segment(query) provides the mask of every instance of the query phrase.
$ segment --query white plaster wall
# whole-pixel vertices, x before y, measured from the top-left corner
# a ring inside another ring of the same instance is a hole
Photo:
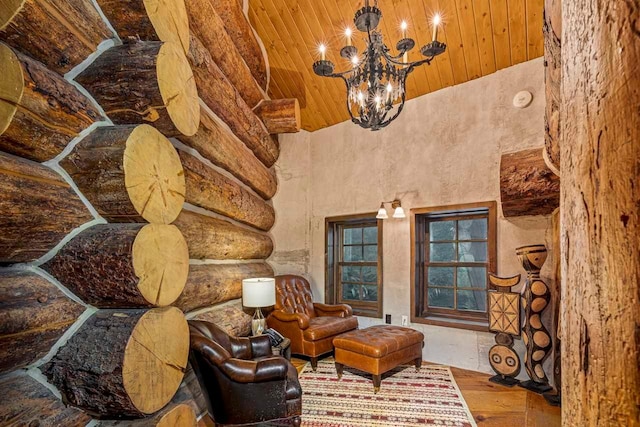
[[[404,209],[495,200],[499,202],[499,164],[502,153],[544,145],[544,101],[543,60],[539,58],[498,72],[492,75],[408,101],[401,116],[387,128],[377,132],[367,131],[347,121],[312,133],[302,133],[281,139],[282,154],[277,164],[279,191],[273,200],[277,219],[272,234],[275,241],[275,252],[270,260],[277,274],[294,273],[305,275],[312,283],[315,299],[321,301],[324,295],[324,217],[377,211],[382,200],[401,199]],[[383,312],[392,315],[392,323],[399,324],[402,315],[410,315],[410,227],[408,218],[403,220],[386,219],[383,234]],[[409,324],[425,334],[424,360],[487,372],[491,372],[487,357],[489,348],[494,344],[493,334],[417,324]],[[550,224],[550,217],[527,217],[514,220],[504,219],[500,210],[498,220],[498,274],[506,276],[524,272],[515,256],[514,248],[527,244],[550,243],[547,234]],[[512,106],[513,97],[520,89],[533,92],[533,102],[527,109],[517,109]],[[383,319],[359,318],[361,327],[382,323]],[[543,275],[549,275],[551,262],[547,261]],[[523,344],[517,340],[516,347],[522,354]]]

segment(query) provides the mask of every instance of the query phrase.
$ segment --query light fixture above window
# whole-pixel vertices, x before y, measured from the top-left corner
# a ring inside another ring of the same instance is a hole
[[[386,202],[382,202],[378,211],[376,218],[379,219],[388,219],[388,214],[384,204],[391,204],[391,206],[394,211],[392,215],[393,218],[400,219],[406,218],[405,212],[401,206],[401,201],[397,199],[392,201]]]
[[[313,64],[315,74],[325,77],[341,78],[346,84],[347,109],[353,122],[366,129],[379,130],[391,123],[402,111],[405,100],[405,86],[407,77],[415,68],[424,64],[430,64],[436,56],[443,53],[446,48],[445,43],[437,41],[437,29],[442,20],[437,13],[432,20],[432,41],[423,46],[419,51],[425,58],[412,62],[408,62],[408,52],[414,49],[416,42],[407,36],[408,23],[404,20],[400,25],[402,37],[396,44],[397,55],[393,55],[390,48],[384,43],[382,33],[376,29],[383,15],[378,6],[378,0],[365,0],[364,6],[356,12],[354,22],[356,29],[365,34],[365,47],[359,57],[357,48],[352,44],[353,30],[349,27],[345,30],[346,44],[340,51],[340,56],[350,61],[352,67],[346,71],[334,73],[335,64],[326,59],[327,46],[323,44],[318,47],[322,58]]]

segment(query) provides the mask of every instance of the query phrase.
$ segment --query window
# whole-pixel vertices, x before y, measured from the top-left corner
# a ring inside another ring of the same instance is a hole
[[[426,323],[480,330],[487,330],[488,272],[496,272],[496,202],[474,204],[411,210],[412,242],[413,246],[412,261],[412,297],[413,305],[412,322]]]
[[[349,304],[356,315],[374,317],[382,317],[382,221],[375,219],[376,213],[371,214],[326,218],[326,242],[325,301],[330,304],[341,303]]]

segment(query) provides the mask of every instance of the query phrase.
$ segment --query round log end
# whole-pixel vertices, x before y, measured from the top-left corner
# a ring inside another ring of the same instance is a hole
[[[180,45],[175,43],[168,42],[163,44],[159,52],[156,65],[158,82],[163,102],[172,121],[178,130],[184,135],[191,136],[197,132],[200,120],[200,109],[196,84],[188,61]]]
[[[0,5],[0,31],[4,29],[22,9],[23,6],[26,0],[4,0]]]
[[[138,288],[143,297],[152,304],[158,306],[166,306],[175,301],[182,292],[187,279],[189,268],[189,255],[186,242],[180,231],[174,225],[154,224],[148,224],[142,228],[135,238],[132,251],[133,265],[135,273],[139,279]]]
[[[162,0],[144,0],[145,9],[159,39],[163,41],[176,43],[180,45],[186,54],[189,49],[189,29],[188,18],[184,1],[182,0],[174,0],[170,1]]]
[[[0,135],[2,135],[10,125],[17,110],[17,106],[21,100],[24,90],[24,81],[22,69],[20,62],[14,52],[6,45],[0,42],[0,73],[3,77],[0,80]],[[4,6],[0,6],[0,20],[4,17]]]
[[[189,331],[187,322],[181,311],[174,307],[151,309],[143,315],[137,323],[127,343],[125,350],[122,369],[123,385],[131,401],[141,413],[150,414],[159,410],[163,407],[172,399],[180,384],[186,371],[189,349]]]
[[[151,223],[169,224],[175,220],[182,209],[186,190],[184,173],[179,156],[167,138],[150,125],[140,125],[133,130],[127,139],[123,162],[125,178],[125,184],[130,199],[137,212],[147,221]]]
[[[196,427],[197,423],[196,415],[192,407],[186,404],[179,404],[164,415],[156,425],[156,427]]]

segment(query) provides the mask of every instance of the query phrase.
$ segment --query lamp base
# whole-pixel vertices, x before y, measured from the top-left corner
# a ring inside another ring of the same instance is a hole
[[[266,320],[262,314],[261,309],[258,307],[256,310],[252,319],[252,335],[256,336],[262,334],[266,328]]]

